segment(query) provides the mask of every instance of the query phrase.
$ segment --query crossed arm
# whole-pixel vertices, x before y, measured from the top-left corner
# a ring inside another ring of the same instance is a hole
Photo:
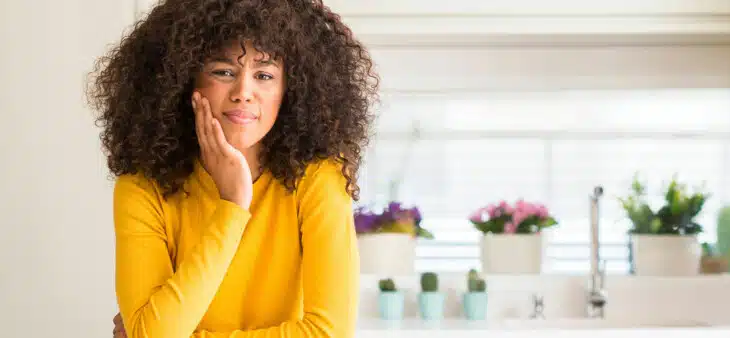
[[[247,211],[230,202],[220,200],[199,243],[174,273],[168,252],[162,214],[151,191],[131,178],[120,179],[115,188],[114,210],[117,239],[117,296],[127,336],[131,338],[169,337],[252,338],[274,337],[303,338],[326,337],[348,338],[354,336],[359,291],[359,261],[352,217],[351,199],[344,190],[344,181],[336,165],[321,165],[298,190],[299,207],[303,252],[302,263],[303,275],[304,315],[301,320],[284,322],[277,326],[254,330],[238,330],[230,332],[195,331],[215,295],[238,248],[245,225],[251,216]]]

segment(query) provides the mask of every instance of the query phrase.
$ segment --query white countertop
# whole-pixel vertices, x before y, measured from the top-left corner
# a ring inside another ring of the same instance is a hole
[[[678,322],[668,325],[650,324],[622,327],[616,323],[607,322],[603,327],[599,320],[587,319],[569,319],[554,321],[548,321],[534,320],[534,324],[527,321],[518,321],[510,325],[506,322],[488,321],[470,321],[462,319],[446,319],[439,321],[425,321],[415,318],[409,318],[399,321],[386,321],[374,318],[372,319],[361,319],[358,325],[357,338],[382,337],[403,337],[407,335],[411,337],[443,337],[454,338],[483,337],[488,333],[489,337],[515,337],[519,336],[540,337],[585,337],[585,333],[590,333],[592,338],[597,336],[614,337],[618,334],[624,334],[628,332],[654,333],[661,334],[663,338],[677,336],[687,337],[688,333],[702,333],[702,337],[730,337],[730,326],[703,326],[702,323]],[[556,326],[540,327],[543,323],[552,323]],[[559,328],[561,322],[570,324],[565,328]]]

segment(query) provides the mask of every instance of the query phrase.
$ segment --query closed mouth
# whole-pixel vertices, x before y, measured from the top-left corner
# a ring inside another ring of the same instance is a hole
[[[229,119],[232,122],[236,124],[248,124],[254,122],[258,120],[258,116],[250,111],[246,110],[236,109],[237,110],[232,110],[224,112],[223,111],[223,115]]]

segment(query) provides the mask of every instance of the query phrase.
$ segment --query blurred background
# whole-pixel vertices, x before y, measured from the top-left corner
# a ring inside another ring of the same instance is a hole
[[[605,189],[600,211],[600,253],[609,274],[630,275],[628,219],[617,198],[628,196],[635,172],[646,179],[654,203],[661,206],[664,188],[674,177],[691,187],[702,186],[711,196],[695,220],[704,227],[698,241],[714,244],[717,240],[719,211],[730,201],[730,4],[727,0],[502,1],[325,0],[369,47],[383,81],[376,130],[361,173],[362,205],[379,208],[394,200],[420,208],[424,226],[435,238],[417,240],[413,272],[463,273],[480,265],[480,234],[468,219],[473,211],[490,203],[521,198],[545,204],[560,223],[552,231],[543,261],[543,274],[584,276],[590,272],[590,196],[597,185]],[[0,4],[0,110],[3,129],[0,149],[3,167],[0,177],[0,322],[5,333],[27,337],[97,337],[111,334],[113,316],[117,312],[114,291],[114,243],[111,210],[112,182],[108,176],[91,110],[84,104],[84,85],[94,60],[122,37],[126,29],[156,2],[149,0],[38,0],[29,2],[4,0]]]

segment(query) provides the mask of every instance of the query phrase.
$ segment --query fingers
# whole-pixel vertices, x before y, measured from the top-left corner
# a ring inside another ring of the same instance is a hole
[[[127,338],[126,333],[123,325],[123,321],[121,316],[119,312],[113,319],[113,322],[115,326],[113,330],[113,337],[116,338]]]
[[[204,157],[212,155],[218,156],[231,157],[235,156],[235,151],[231,145],[227,142],[219,120],[213,117],[209,101],[198,93],[194,92],[192,101],[196,116],[196,129],[198,133],[198,137],[202,152]]]
[[[219,156],[223,154],[223,148],[220,147],[216,139],[217,129],[222,133],[222,129],[218,121],[213,117],[209,102],[204,96],[201,100],[205,116],[206,140],[208,146],[211,153]],[[213,124],[216,123],[217,127]]]
[[[214,118],[213,125],[214,130],[213,135],[217,147],[221,155],[227,157],[231,157],[235,156],[234,150],[233,150],[231,145],[227,141],[226,139],[219,121]]]

